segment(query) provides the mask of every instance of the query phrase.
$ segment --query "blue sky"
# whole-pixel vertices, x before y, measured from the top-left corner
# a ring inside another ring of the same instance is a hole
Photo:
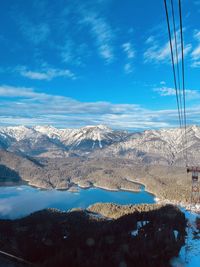
[[[159,0],[148,1],[144,0],[127,0],[123,2],[119,0],[59,0],[55,1],[45,0],[16,0],[0,1],[0,125],[24,125],[49,124],[58,127],[80,127],[91,124],[106,124],[112,127],[133,130],[177,126],[178,122],[176,107],[176,102],[170,58],[170,54],[163,1]],[[186,77],[186,92],[188,119],[189,124],[200,124],[200,93],[199,89],[200,57],[200,26],[199,22],[200,10],[200,0],[183,0],[183,16],[185,51]],[[174,0],[175,7],[178,1]]]

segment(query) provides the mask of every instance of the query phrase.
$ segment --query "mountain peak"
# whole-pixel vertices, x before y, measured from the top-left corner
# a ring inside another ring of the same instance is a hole
[[[187,148],[193,156],[192,161],[198,163],[199,156],[200,132],[200,127],[195,125],[189,126],[187,128],[188,141],[187,143],[183,137],[184,129],[176,128],[156,130],[151,130],[139,133],[128,133],[124,131],[116,131],[111,129],[105,125],[99,124],[101,125],[91,125],[76,129],[58,129],[49,125],[30,127],[23,126],[5,127],[0,127],[0,147],[8,149],[9,151],[18,152],[20,151],[28,155],[46,157],[61,157],[65,156],[69,153],[74,152],[78,155],[88,155],[88,153],[96,152],[92,155],[97,155],[105,157],[126,157],[143,163],[170,164],[182,164],[183,149],[187,146]],[[104,151],[100,151],[103,147]]]
[[[82,127],[81,129],[89,129],[94,130],[92,129],[97,130],[95,129],[102,130],[111,131],[113,130],[106,125],[100,124],[98,125],[90,125]]]
[[[21,126],[11,128],[5,127],[0,129],[0,137],[2,137],[2,142],[6,143],[5,142],[5,138],[9,139],[11,149],[25,152],[26,150],[30,154],[34,154],[41,153],[44,149],[44,151],[52,149],[63,151],[73,150],[86,151],[86,152],[94,150],[97,148],[103,148],[110,145],[121,141],[126,139],[128,133],[113,130],[105,125],[100,124],[98,125],[91,125],[87,126],[77,129],[59,129],[49,125],[40,125],[28,128]],[[22,141],[19,145],[16,141]],[[29,144],[30,139],[31,143]]]
[[[52,130],[56,130],[56,128],[50,125],[36,125],[38,126],[34,126],[33,129],[35,129],[37,131],[45,131]]]

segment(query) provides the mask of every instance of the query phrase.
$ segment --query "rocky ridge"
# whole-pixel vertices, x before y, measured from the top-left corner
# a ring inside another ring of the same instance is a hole
[[[170,166],[174,165],[179,166],[184,166],[185,162],[185,152],[187,147],[188,158],[189,160],[188,164],[200,164],[200,127],[196,126],[191,126],[187,128],[187,142],[183,130],[174,128],[172,129],[150,130],[138,133],[113,130],[106,126],[101,125],[95,126],[88,126],[78,129],[60,129],[50,126],[43,126],[27,127],[23,126],[7,127],[0,127],[0,147],[9,151],[23,155],[23,154],[36,157],[60,158],[73,157],[78,157],[82,156],[95,158],[100,157],[110,157],[131,159],[139,164],[166,165]]]
[[[57,157],[70,156],[74,152],[80,154],[82,151],[82,154],[90,152],[96,149],[101,149],[116,142],[119,142],[126,139],[129,134],[124,131],[119,131],[113,130],[105,126],[101,125],[95,126],[88,126],[78,129],[57,129],[51,126],[43,126],[27,127],[23,126],[7,127],[0,127],[0,147],[5,148],[10,151],[14,152],[23,153],[33,156],[47,157]]]

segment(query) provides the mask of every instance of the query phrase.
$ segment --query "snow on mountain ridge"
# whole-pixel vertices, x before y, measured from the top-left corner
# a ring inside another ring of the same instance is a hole
[[[52,147],[49,142],[50,142],[57,146],[59,145],[59,150],[62,145],[62,149],[69,149],[71,150],[76,149],[80,149],[89,150],[97,148],[102,148],[107,145],[123,140],[127,135],[127,133],[113,130],[108,127],[103,125],[89,126],[84,127],[77,129],[68,129],[70,128],[63,129],[59,129],[48,125],[43,126],[39,126],[29,127],[24,126],[4,127],[0,127],[0,138],[4,139],[8,137],[12,144],[20,141],[22,146],[23,146],[29,142],[29,147],[30,149],[31,143],[35,143],[38,147],[40,142],[42,147],[44,146],[41,142],[48,144]],[[23,147],[18,149],[23,150]],[[47,146],[47,150],[49,149]],[[16,147],[16,145],[13,146]]]
[[[19,141],[26,138],[30,138],[36,135],[34,129],[26,127],[27,126],[10,126],[8,127],[1,127],[0,129],[0,133],[4,134],[12,138],[16,139],[16,141]]]
[[[87,155],[89,152],[91,156],[114,157],[123,157],[150,163],[162,163],[173,164],[178,162],[182,162],[185,146],[187,146],[191,161],[197,162],[200,157],[199,153],[200,149],[200,127],[195,125],[187,127],[187,141],[186,143],[184,129],[175,128],[155,130],[147,130],[143,132],[128,133],[124,131],[113,130],[106,126],[102,125],[88,126],[77,129],[58,129],[52,126],[42,126],[28,127],[24,126],[4,127],[0,127],[0,147],[16,152],[21,151],[24,153],[35,156],[42,155],[48,156],[49,155],[57,155],[61,157],[66,154]]]
[[[116,157],[123,157],[141,161],[141,163],[168,164],[168,165],[175,164],[181,165],[185,162],[184,158],[186,146],[190,157],[189,155],[190,164],[200,164],[200,127],[196,126],[189,126],[186,131],[187,133],[187,142],[185,138],[185,133],[184,129],[175,128],[169,129],[154,130],[150,130],[139,133],[133,133],[127,140],[117,143],[111,145],[106,148],[102,152],[98,152],[99,156]]]

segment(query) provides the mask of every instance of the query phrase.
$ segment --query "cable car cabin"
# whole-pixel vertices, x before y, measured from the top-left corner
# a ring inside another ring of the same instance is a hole
[[[197,182],[198,180],[198,175],[200,172],[200,167],[187,167],[187,172],[189,172],[187,173],[192,172],[192,181]]]
[[[196,171],[192,172],[192,180],[196,182],[198,181],[198,172],[194,172]]]

